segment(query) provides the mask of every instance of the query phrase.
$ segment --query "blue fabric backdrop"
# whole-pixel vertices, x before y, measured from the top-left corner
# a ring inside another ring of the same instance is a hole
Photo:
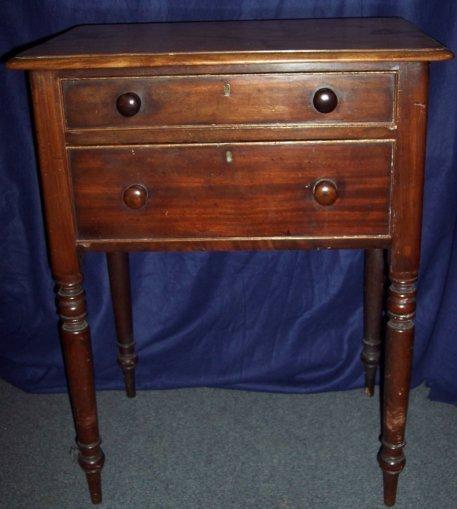
[[[139,388],[164,388],[188,386],[215,386],[272,391],[305,392],[359,388],[363,380],[360,360],[362,328],[362,253],[357,251],[289,252],[250,253],[136,254],[132,256],[135,331],[140,359],[137,374]],[[25,75],[1,68],[0,85],[1,110],[0,163],[0,376],[27,391],[46,392],[65,390],[65,380],[57,333],[52,281],[48,267]],[[457,403],[457,177],[455,151],[457,111],[457,62],[438,63],[432,66],[424,228],[413,383],[428,382],[433,399]],[[364,16],[403,16],[456,52],[457,46],[457,3],[453,0],[345,0],[231,0],[227,1],[75,0],[2,0],[0,24],[0,53],[77,24],[117,22]],[[98,389],[122,388],[122,379],[116,363],[115,337],[104,255],[89,254],[84,262]]]

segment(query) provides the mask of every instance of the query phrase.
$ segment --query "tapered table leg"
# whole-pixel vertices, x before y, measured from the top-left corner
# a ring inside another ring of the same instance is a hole
[[[405,456],[403,450],[405,443],[405,430],[411,374],[414,333],[415,295],[415,285],[416,279],[398,279],[395,275],[391,275],[391,285],[389,289],[388,306],[389,321],[387,327],[387,334],[385,356],[385,366],[382,445],[379,457],[380,465],[383,471],[385,504],[391,506],[395,504],[398,479],[399,474],[405,466]]]
[[[49,253],[53,275],[57,285],[57,307],[61,318],[59,326],[71,405],[73,413],[79,451],[79,462],[87,477],[92,503],[100,503],[102,498],[101,485],[101,471],[104,461],[104,455],[100,446],[90,333],[86,317],[86,307],[76,241],[77,236],[68,163],[68,156],[62,127],[65,123],[61,91],[61,82],[58,74],[48,71],[31,73],[32,98],[34,107],[44,202],[45,206]]]
[[[383,473],[385,505],[391,506],[395,503],[397,491],[398,477],[405,465],[405,431],[411,375],[413,354],[416,283],[419,269],[424,163],[427,99],[428,64],[409,63],[401,63],[398,84],[398,123],[401,133],[397,141],[396,156],[396,167],[393,175],[392,208],[391,225],[392,239],[389,254],[389,273],[390,285],[388,294],[387,309],[388,319],[384,360],[384,376],[382,426],[382,446],[378,457]]]
[[[365,392],[369,397],[373,396],[374,392],[376,373],[381,354],[381,341],[382,311],[384,288],[384,253],[382,249],[366,249],[365,254],[364,287],[364,329],[363,348],[361,358],[365,372]]]
[[[77,436],[77,444],[79,451],[78,461],[86,475],[91,499],[94,504],[100,503],[102,499],[101,484],[101,470],[104,463],[104,454],[100,447],[95,391],[94,384],[92,354],[89,328],[86,319],[86,309],[84,293],[81,283],[82,278],[78,274],[72,282],[58,282],[57,301],[58,312],[61,318],[60,327],[60,332],[71,403]]]
[[[116,328],[118,340],[118,362],[122,370],[124,377],[126,393],[128,397],[134,397],[136,393],[135,384],[135,368],[138,358],[135,352],[135,345],[133,335],[130,280],[129,267],[129,260],[128,253],[122,252],[107,253],[108,269]]]

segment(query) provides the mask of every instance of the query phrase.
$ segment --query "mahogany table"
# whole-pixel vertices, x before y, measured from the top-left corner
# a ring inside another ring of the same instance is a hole
[[[100,25],[78,26],[9,60],[9,68],[30,70],[30,74],[50,256],[56,287],[62,345],[76,428],[80,464],[86,474],[93,503],[101,502],[101,471],[105,458],[100,446],[91,348],[79,256],[87,250],[106,250],[119,345],[119,362],[124,374],[127,396],[135,396],[134,370],[137,360],[133,341],[127,252],[141,250],[181,251],[334,248],[365,248],[365,334],[362,357],[366,374],[366,392],[372,396],[380,354],[383,290],[383,253],[388,249],[390,286],[388,291],[381,449],[378,458],[383,472],[385,504],[394,505],[399,474],[405,465],[404,442],[414,331],[415,291],[419,263],[429,62],[452,58],[451,52],[404,20],[395,18]]]

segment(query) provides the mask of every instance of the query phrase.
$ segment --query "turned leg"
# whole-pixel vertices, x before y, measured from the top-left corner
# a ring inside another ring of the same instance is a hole
[[[89,328],[86,319],[86,308],[84,292],[81,284],[82,278],[78,274],[72,282],[58,282],[57,301],[58,311],[61,318],[60,327],[61,340],[71,402],[77,436],[77,444],[79,451],[78,461],[86,475],[91,499],[94,504],[100,503],[102,499],[101,486],[101,471],[104,461],[104,454],[100,447],[96,401],[94,382],[91,344]]]
[[[104,461],[104,455],[100,447],[90,334],[86,318],[86,307],[78,256],[76,222],[74,215],[73,197],[70,183],[71,179],[65,140],[62,126],[66,122],[61,96],[61,84],[59,74],[49,71],[31,73],[31,86],[37,132],[38,149],[47,228],[49,252],[53,276],[57,284],[57,308],[61,318],[59,326],[69,392],[76,432],[79,451],[79,463],[86,474],[92,503],[100,503],[102,498],[101,489],[101,471]]]
[[[124,377],[126,393],[128,397],[134,397],[136,393],[135,386],[135,368],[138,358],[135,352],[135,345],[133,335],[129,265],[128,253],[122,252],[107,253],[108,268],[115,321],[118,340],[118,362],[122,370]]]
[[[384,504],[391,506],[395,503],[398,479],[399,474],[405,466],[405,456],[403,450],[405,443],[405,430],[411,374],[414,333],[415,295],[415,288],[416,278],[406,279],[400,279],[392,273],[388,299],[388,313],[387,336],[385,350],[385,367],[383,413],[382,447],[379,456],[379,462],[383,471],[384,487]]]
[[[390,283],[387,305],[388,320],[384,356],[384,375],[382,425],[382,444],[378,459],[383,472],[385,505],[392,506],[395,502],[399,475],[405,465],[405,430],[413,355],[415,302],[415,290],[419,267],[424,167],[428,64],[408,63],[401,64],[398,79],[398,123],[401,133],[398,138],[395,158],[396,162],[393,173],[391,229],[392,238],[389,253],[389,273]]]
[[[382,249],[366,249],[365,254],[364,287],[364,330],[363,349],[361,357],[365,372],[365,392],[369,397],[373,396],[375,383],[376,373],[380,358],[381,352],[381,339],[382,311],[384,287],[384,253]]]

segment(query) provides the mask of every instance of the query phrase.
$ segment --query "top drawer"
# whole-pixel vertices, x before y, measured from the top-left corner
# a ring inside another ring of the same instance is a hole
[[[392,123],[394,118],[395,72],[354,72],[350,73],[300,73],[129,77],[62,79],[62,85],[67,127],[71,129],[92,128],[142,128],[162,126],[191,126],[273,124],[303,124]]]

